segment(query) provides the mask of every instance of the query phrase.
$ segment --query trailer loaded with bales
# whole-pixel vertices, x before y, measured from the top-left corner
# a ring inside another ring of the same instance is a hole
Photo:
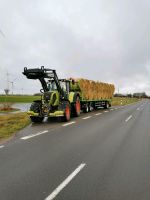
[[[70,121],[71,116],[75,116],[77,117],[80,115],[81,111],[85,112],[89,112],[100,107],[107,109],[111,106],[111,102],[114,92],[115,88],[113,84],[104,83],[92,81],[84,79],[76,79],[76,80],[72,78],[68,79],[58,79],[58,77],[55,70],[49,69],[42,66],[41,68],[37,68],[27,69],[25,66],[23,74],[29,79],[37,80],[37,79],[41,82],[42,88],[40,91],[41,93],[41,100],[35,100],[31,105],[30,110],[27,112],[30,116],[32,122],[42,122],[45,117],[51,118],[52,117],[61,117],[66,121]]]

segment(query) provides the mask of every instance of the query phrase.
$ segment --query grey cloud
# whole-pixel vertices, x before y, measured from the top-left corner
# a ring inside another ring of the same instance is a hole
[[[150,61],[149,57],[150,39],[149,41],[150,30],[149,13],[150,3],[146,0],[141,1],[137,0],[132,2],[128,0],[120,1],[115,0],[109,1],[96,0],[91,2],[86,0],[82,1],[69,1],[65,0],[47,1],[33,0],[29,2],[24,0],[4,1],[0,0],[1,5],[0,18],[0,30],[5,33],[5,38],[0,35],[0,68],[1,72],[0,87],[0,93],[6,86],[6,72],[9,71],[11,80],[17,77],[15,84],[15,88],[16,92],[20,92],[23,87],[25,93],[30,93],[39,91],[39,83],[27,80],[21,73],[25,66],[37,67],[43,65],[55,68],[60,76],[67,77],[71,76],[78,77],[83,77],[91,79],[115,83],[117,89],[119,86],[122,92],[126,92],[145,91],[150,94],[149,80],[150,76]]]

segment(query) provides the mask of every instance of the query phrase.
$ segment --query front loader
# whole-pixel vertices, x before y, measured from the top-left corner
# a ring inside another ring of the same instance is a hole
[[[41,82],[42,88],[40,91],[41,93],[41,100],[36,100],[31,104],[30,111],[29,109],[28,113],[30,116],[32,122],[42,122],[45,116],[46,117],[60,117],[64,119],[65,121],[69,121],[71,116],[71,115],[78,116],[80,115],[80,111],[81,107],[80,102],[80,91],[72,91],[71,88],[72,82],[71,80],[63,79],[58,79],[58,77],[55,70],[51,69],[45,68],[42,66],[41,68],[37,68],[27,69],[25,66],[23,74],[29,79],[37,80],[37,79]]]

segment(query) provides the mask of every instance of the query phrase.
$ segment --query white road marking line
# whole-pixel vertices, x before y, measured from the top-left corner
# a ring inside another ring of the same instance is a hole
[[[71,122],[61,125],[65,127],[73,124],[77,122],[74,121],[72,122]]]
[[[88,116],[83,118],[81,118],[85,120],[91,118],[93,116]]]
[[[115,108],[116,111],[118,108]]]
[[[128,122],[132,117],[132,115],[131,115],[124,121]]]
[[[115,109],[110,109],[112,111]]]
[[[98,114],[94,114],[97,116],[103,114],[101,113],[96,113]]]
[[[39,132],[35,134],[31,134],[31,135],[20,138],[23,140],[26,140],[31,138],[37,136],[44,134],[48,132],[48,130],[44,130],[46,131]]]
[[[105,111],[103,112],[108,113],[110,111]]]
[[[2,145],[1,144],[0,149],[5,147],[3,146],[5,145]]]
[[[59,186],[44,200],[52,200],[66,187],[73,179],[86,165],[87,164],[83,163],[82,164],[78,166],[75,170],[75,171],[72,172]]]

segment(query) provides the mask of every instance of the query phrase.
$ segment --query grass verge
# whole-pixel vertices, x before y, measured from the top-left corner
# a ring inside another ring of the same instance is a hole
[[[30,124],[30,120],[28,115],[25,113],[18,113],[14,114],[4,115],[0,116],[0,140],[3,139],[5,139],[11,136],[15,133],[23,128],[29,124]]]
[[[6,110],[1,110],[0,108],[0,113],[2,113],[5,114],[3,113],[7,114],[18,111],[21,109],[12,108],[14,109]]]
[[[122,97],[124,98],[118,97],[114,97],[112,101],[112,106],[114,106],[125,105],[137,102],[140,100],[138,98],[134,98]]]

